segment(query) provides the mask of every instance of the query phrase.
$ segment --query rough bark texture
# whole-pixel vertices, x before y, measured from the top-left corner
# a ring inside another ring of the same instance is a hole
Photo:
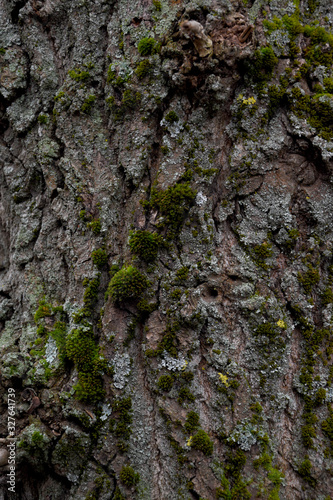
[[[0,0],[0,346],[1,352],[0,499],[152,499],[298,499],[327,500],[332,496],[333,410],[332,252],[333,88],[333,6],[330,0],[269,1],[205,0]],[[7,440],[13,388],[15,392],[16,480],[15,494],[8,491]]]

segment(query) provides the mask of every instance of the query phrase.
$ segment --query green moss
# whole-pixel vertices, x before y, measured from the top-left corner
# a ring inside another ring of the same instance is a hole
[[[115,400],[113,404],[113,413],[115,414],[115,418],[110,420],[110,431],[116,436],[122,440],[117,445],[124,449],[127,446],[122,442],[129,440],[132,433],[131,427],[132,421],[132,402],[130,397],[126,397]]]
[[[106,371],[107,366],[105,358],[100,356],[98,346],[95,342],[92,328],[87,328],[86,320],[83,327],[75,329],[65,338],[61,329],[61,324],[56,334],[59,340],[63,355],[73,362],[78,372],[78,383],[74,386],[75,392],[75,396],[82,401],[92,403],[96,402],[103,398],[105,393],[103,387],[101,376],[102,372]],[[73,318],[76,323],[80,323],[84,318],[88,318],[92,316],[94,312],[94,308],[98,298],[98,293],[100,280],[99,276],[91,280],[85,279],[83,283],[85,289],[83,298],[84,306]]]
[[[193,402],[195,401],[195,397],[190,391],[188,388],[189,387],[181,387],[179,391],[179,396],[177,399],[177,401],[181,404],[185,401]]]
[[[167,227],[167,239],[174,239],[179,233],[186,214],[194,201],[197,193],[190,186],[190,182],[185,183],[178,183],[173,186],[169,186],[165,191],[152,189],[150,202],[144,202],[143,204],[145,208],[157,209],[163,217],[163,222],[158,223],[158,228],[162,229],[162,228]]]
[[[109,284],[107,294],[115,301],[121,301],[132,298],[138,298],[145,291],[149,284],[147,278],[137,269],[133,266],[124,267],[114,275]]]
[[[274,52],[271,46],[267,46],[256,51],[254,59],[252,66],[250,70],[255,81],[262,82],[268,81],[271,77],[274,69],[278,62],[278,58],[276,57]]]
[[[157,384],[160,389],[167,392],[171,390],[173,386],[174,381],[172,376],[168,375],[162,375],[159,379]]]
[[[157,11],[161,11],[162,7],[162,5],[160,1],[158,0],[152,0],[152,2],[154,6]]]
[[[103,389],[103,385],[102,380],[97,370],[95,370],[91,373],[79,372],[78,376],[79,380],[77,384],[73,387],[75,391],[75,395],[77,399],[87,403],[96,403],[102,400],[105,396],[105,390]],[[98,363],[96,367],[98,367]]]
[[[316,11],[315,10],[319,5],[319,1],[317,0],[308,0],[308,6],[310,14],[312,14]]]
[[[115,72],[112,68],[112,64],[110,64],[108,68],[107,75],[107,83],[109,84],[115,81],[116,77],[116,73]]]
[[[300,234],[298,230],[294,228],[288,231],[288,236],[289,236],[285,244],[286,249],[290,251],[295,247],[298,237],[299,239]]]
[[[181,289],[177,288],[178,289],[173,290],[170,294],[171,299],[178,301],[180,300],[182,293]]]
[[[333,94],[333,78],[329,77],[325,78],[324,78],[323,82],[325,87],[325,91],[330,94]]]
[[[322,422],[321,427],[323,432],[328,438],[331,442],[331,443],[333,447],[333,412],[331,412],[329,417],[325,420]]]
[[[100,281],[100,277],[98,276],[90,280],[83,280],[83,284],[85,287],[83,298],[84,307],[81,311],[81,315],[87,317],[91,316],[93,313],[94,307],[97,302],[98,298],[98,293]]]
[[[40,114],[37,118],[38,122],[41,124],[46,124],[48,121],[48,116],[43,114]]]
[[[191,434],[196,431],[199,426],[199,416],[196,412],[192,411],[190,411],[187,416],[186,419],[184,426],[187,432]]]
[[[265,261],[266,259],[271,257],[273,253],[272,251],[272,247],[271,243],[264,241],[263,243],[259,245],[255,245],[253,249],[254,255],[254,259],[257,265],[261,266],[265,269],[269,268],[268,267]]]
[[[66,343],[67,327],[65,322],[57,321],[50,332],[50,336],[55,340],[56,344],[59,354],[59,359],[64,363],[67,357],[66,348]]]
[[[48,304],[44,299],[39,302],[39,306],[34,316],[34,320],[37,324],[39,320],[45,317],[49,317],[53,315],[52,305]]]
[[[291,110],[300,118],[306,118],[309,124],[317,130],[318,135],[319,135],[326,140],[331,140],[333,136],[333,121],[331,103],[331,94],[321,94],[311,95],[303,94],[299,88],[295,87],[291,90],[290,105]],[[332,65],[333,63],[333,57],[332,59]]]
[[[119,478],[120,480],[125,486],[130,487],[134,486],[139,482],[140,478],[139,474],[135,472],[133,468],[129,466],[123,466],[120,473]]]
[[[45,447],[46,443],[44,439],[44,437],[42,433],[38,431],[34,431],[29,439],[28,437],[18,442],[18,448],[21,448],[28,452],[30,455],[35,456],[39,454]]]
[[[131,231],[130,236],[129,244],[132,254],[136,255],[146,262],[151,262],[155,260],[157,256],[158,249],[162,241],[161,236],[146,230],[140,230],[136,231]]]
[[[272,22],[265,20],[263,20],[263,25],[266,29],[268,33],[269,34],[273,33],[272,32],[282,28],[283,27],[283,23],[282,20],[275,16],[274,15]]]
[[[298,470],[298,472],[305,481],[309,483],[310,486],[315,487],[316,485],[316,480],[311,475],[312,464],[311,463],[308,456],[307,456],[303,462],[301,464]]]
[[[243,482],[241,478],[238,478],[234,485],[230,491],[230,485],[228,480],[224,476],[221,481],[221,488],[216,489],[216,495],[218,499],[233,500],[248,500],[252,498],[250,493],[247,488],[247,483]]]
[[[100,234],[101,230],[101,223],[100,219],[96,219],[89,222],[87,223],[87,227],[92,230],[92,232],[96,235]]]
[[[128,441],[132,433],[131,424],[133,420],[132,417],[132,401],[130,397],[117,399],[113,404],[113,411],[115,415],[115,418],[110,420],[110,431],[121,440],[118,442],[118,446],[124,451],[127,447],[124,441]]]
[[[322,304],[324,307],[331,303],[333,303],[333,292],[331,287],[327,287],[323,292],[321,295],[321,300]]]
[[[80,69],[76,68],[67,72],[70,77],[71,78],[77,82],[85,82],[89,79],[90,75],[89,72],[85,71],[80,71]]]
[[[91,110],[93,105],[96,100],[96,96],[94,95],[89,95],[87,99],[86,99],[81,107],[81,111],[84,113],[90,113]]]
[[[134,93],[132,89],[126,89],[123,93],[122,99],[121,103],[124,108],[133,109],[140,103],[142,97],[140,93],[139,92],[135,92]]]
[[[126,500],[124,496],[122,495],[118,486],[117,486],[113,496],[113,500]]]
[[[199,430],[192,438],[191,443],[191,447],[198,450],[202,452],[206,455],[208,456],[212,454],[213,450],[213,443],[210,439],[207,433],[203,430]]]
[[[137,76],[140,80],[149,75],[152,70],[152,65],[148,59],[142,60],[144,61],[139,62],[135,70],[135,72]]]
[[[279,333],[277,328],[276,325],[269,322],[267,322],[262,324],[257,327],[254,333],[256,335],[262,335],[267,337],[270,339],[274,339],[278,334]]]
[[[138,50],[141,56],[148,56],[155,53],[157,49],[158,45],[156,41],[152,38],[147,37],[142,39],[141,39],[138,44]]]
[[[150,314],[155,310],[156,310],[158,306],[157,303],[149,303],[147,299],[143,297],[137,304],[137,308],[140,313],[140,320],[143,320]]]
[[[91,255],[92,260],[94,264],[98,269],[102,269],[108,262],[108,257],[107,253],[104,249],[100,248],[95,250],[94,250]]]
[[[303,445],[307,448],[313,448],[313,440],[316,436],[316,432],[315,428],[311,425],[306,424],[308,425],[303,425],[301,429],[301,434]]]
[[[302,285],[304,289],[304,291],[308,294],[310,294],[314,286],[319,283],[320,278],[319,271],[316,269],[310,264],[308,264],[308,269],[305,273],[301,274],[302,273],[298,273],[298,280]]]
[[[68,359],[72,360],[75,364],[79,371],[90,372],[93,368],[94,362],[98,352],[94,341],[92,335],[87,335],[87,333],[81,329],[74,329],[71,333],[67,338],[66,343],[66,352]]]
[[[190,371],[182,371],[180,375],[180,376],[186,383],[190,384],[194,378],[194,376],[192,372]]]
[[[165,120],[170,123],[175,123],[179,121],[179,118],[175,111],[171,110],[173,111],[168,112],[165,117]]]
[[[179,282],[183,281],[187,279],[189,274],[189,268],[185,266],[176,271],[176,278],[178,282]]]

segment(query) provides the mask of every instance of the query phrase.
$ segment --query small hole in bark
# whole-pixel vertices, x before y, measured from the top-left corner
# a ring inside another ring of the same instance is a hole
[[[131,23],[135,26],[139,26],[141,24],[142,20],[142,18],[134,17],[131,22],[133,22]]]

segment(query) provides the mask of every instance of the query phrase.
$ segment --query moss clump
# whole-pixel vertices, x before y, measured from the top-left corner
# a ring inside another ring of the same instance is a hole
[[[140,297],[149,284],[147,278],[137,269],[133,266],[129,265],[131,266],[124,267],[114,275],[109,284],[107,294],[111,296],[114,301],[122,301],[127,299],[136,298]]]
[[[87,403],[96,403],[102,400],[105,396],[105,392],[103,388],[103,385],[98,368],[98,365],[96,365],[95,369],[92,373],[79,372],[78,376],[80,381],[74,386],[75,394],[77,399]]]
[[[124,119],[126,113],[130,110],[134,110],[138,106],[141,101],[142,97],[141,93],[135,92],[131,89],[124,90],[120,104],[117,104],[114,96],[111,96],[106,99],[107,104],[108,103],[113,115],[114,120],[117,121]]]
[[[98,297],[98,292],[100,281],[99,275],[97,277],[90,280],[86,279],[83,281],[83,285],[85,288],[83,299],[84,307],[75,315],[74,319],[76,323],[79,323],[83,317],[88,317],[92,316],[94,309],[95,304],[97,303]]]
[[[45,317],[49,317],[53,315],[53,313],[52,306],[45,301],[44,299],[39,302],[39,306],[34,316],[34,320],[36,324],[37,324],[39,320]]]
[[[307,424],[302,426],[301,431],[301,435],[302,441],[305,447],[308,448],[313,448],[313,440],[316,436],[316,432],[315,428],[311,425]]]
[[[325,78],[324,78],[323,82],[325,87],[325,91],[330,94],[333,94],[333,78],[329,77]]]
[[[179,234],[184,218],[194,201],[197,193],[196,191],[192,189],[189,182],[179,183],[169,187],[164,191],[153,188],[151,194],[151,198],[150,202],[144,202],[143,204],[145,208],[157,209],[163,217],[163,221],[158,224],[158,228],[162,229],[167,226],[167,239],[173,239]]]
[[[126,449],[126,444],[122,441],[128,441],[132,433],[131,427],[132,421],[132,402],[130,397],[125,398],[121,398],[113,402],[113,411],[115,415],[115,418],[110,420],[110,431],[116,436],[122,440],[118,442],[118,446],[123,449]]]
[[[165,120],[170,123],[175,123],[179,121],[179,118],[175,111],[171,110],[173,111],[168,112],[165,117]]]
[[[298,273],[298,280],[302,285],[306,294],[310,294],[314,285],[318,284],[320,279],[319,271],[316,269],[310,264],[308,264],[308,269],[304,274]]]
[[[265,241],[263,243],[259,245],[255,245],[253,249],[254,255],[254,259],[256,263],[256,264],[265,269],[269,268],[268,267],[265,261],[266,259],[271,257],[273,253],[272,250],[272,245]]]
[[[77,82],[85,82],[89,79],[90,75],[89,72],[85,71],[80,71],[80,69],[76,68],[67,72],[70,77],[71,78]]]
[[[290,251],[295,247],[297,240],[298,239],[300,235],[299,231],[295,228],[294,228],[288,231],[288,238],[286,242],[285,241],[285,246],[288,251]]]
[[[189,274],[189,268],[184,266],[178,270],[177,270],[176,274],[176,278],[178,282],[183,281],[187,279]]]
[[[68,359],[72,360],[75,364],[79,371],[90,371],[93,367],[94,361],[97,354],[97,348],[93,339],[93,338],[81,329],[74,329],[68,337],[66,341],[66,351]]]
[[[66,323],[61,321],[57,321],[54,325],[52,330],[50,332],[51,337],[55,340],[56,344],[59,354],[59,359],[64,363],[67,357],[66,350],[66,338],[67,330]]]
[[[138,44],[138,50],[141,56],[148,56],[155,53],[157,49],[158,45],[154,39],[155,38],[146,37],[142,39],[141,39]]]
[[[255,335],[262,335],[268,337],[269,339],[273,339],[278,335],[278,331],[275,325],[269,322],[267,322],[258,326],[255,331]]]
[[[186,421],[184,425],[185,428],[188,433],[192,433],[196,431],[199,426],[199,416],[196,412],[192,411],[190,411],[187,416]]]
[[[330,416],[325,420],[322,422],[321,427],[324,434],[330,439],[332,447],[333,445],[333,412],[331,412]]]
[[[38,122],[42,124],[46,124],[48,121],[48,116],[43,114],[40,114],[37,118]]]
[[[142,97],[140,93],[138,92],[133,93],[132,89],[126,89],[123,94],[121,104],[124,108],[133,109],[140,103]]]
[[[278,62],[278,58],[276,57],[274,52],[271,46],[267,46],[256,51],[255,56],[251,70],[252,75],[256,81],[261,82],[268,81],[271,77],[274,69]]]
[[[111,63],[108,68],[107,75],[107,83],[109,84],[114,82],[116,78],[116,74],[114,70],[113,72],[112,65]]]
[[[298,470],[298,472],[305,481],[309,483],[310,486],[315,487],[316,485],[316,479],[311,476],[311,470],[312,466],[311,461],[310,461],[308,456],[306,456],[305,460],[302,462]]]
[[[327,306],[328,304],[333,303],[333,292],[331,288],[329,287],[327,287],[321,295],[321,301],[323,306]]]
[[[89,95],[87,99],[86,99],[81,107],[81,111],[84,113],[90,113],[91,110],[93,105],[96,100],[96,96],[94,95]]]
[[[139,474],[135,472],[133,468],[129,466],[123,466],[121,470],[119,477],[120,481],[126,486],[129,487],[134,486],[139,482],[140,478]]]
[[[192,438],[191,443],[191,447],[203,452],[204,454],[208,456],[212,454],[213,450],[213,443],[210,439],[207,433],[203,430],[199,430]]]
[[[315,10],[319,5],[319,1],[317,0],[308,0],[308,7],[311,15],[312,14],[315,12]]]
[[[252,496],[251,495],[247,488],[247,484],[239,477],[234,485],[230,490],[230,484],[227,478],[224,475],[221,480],[221,487],[216,490],[216,499],[233,500],[250,500]],[[269,500],[279,500],[279,497],[273,499],[273,497],[269,496]]]
[[[132,254],[136,255],[146,262],[151,262],[155,260],[157,256],[159,246],[162,240],[161,236],[146,230],[140,230],[136,231],[131,231],[130,236],[129,244]]]
[[[333,123],[331,102],[332,94],[316,94],[312,96],[305,94],[303,95],[299,88],[294,87],[291,92],[290,101],[290,109],[300,118],[306,118],[309,124],[316,129],[319,135],[326,140],[331,140],[333,136]]]
[[[154,6],[157,11],[161,11],[162,7],[162,5],[160,1],[158,0],[152,0],[152,2]]]
[[[92,331],[85,328],[77,328],[72,331],[66,340],[65,349],[66,355],[69,360],[73,361],[78,371],[78,383],[74,386],[76,397],[80,400],[92,403],[96,402],[103,398],[105,393],[102,385],[101,373],[107,369],[107,364],[105,359],[99,355],[99,349],[94,340]]]
[[[108,261],[108,257],[107,253],[104,249],[100,248],[95,250],[94,250],[91,255],[92,260],[95,266],[99,269],[103,268],[107,263]]]
[[[120,490],[118,486],[117,486],[115,491],[114,493],[113,500],[126,500],[124,496],[122,495]]]
[[[282,28],[283,27],[283,23],[281,19],[275,16],[274,15],[272,22],[271,21],[263,20],[263,25],[266,29],[268,33],[269,34],[270,34],[275,31]]]
[[[181,404],[185,401],[193,402],[195,401],[195,397],[190,391],[188,388],[189,387],[181,387],[181,388],[179,391],[179,396],[177,399],[177,401]]]
[[[167,392],[171,390],[173,386],[174,381],[172,376],[168,375],[162,375],[159,379],[157,384],[159,388],[163,391]]]
[[[152,65],[148,59],[142,60],[144,61],[139,62],[135,70],[135,72],[137,76],[140,80],[147,76],[151,71],[152,69]]]
[[[98,235],[101,231],[101,223],[100,219],[95,219],[90,222],[87,223],[87,227],[92,230],[92,232],[96,235]]]
[[[31,436],[29,440],[27,437],[18,443],[18,448],[21,448],[27,451],[30,455],[35,456],[45,449],[46,442],[44,441],[44,437],[42,433],[38,431],[34,431]]]
[[[172,299],[177,301],[180,300],[182,294],[182,290],[178,288],[174,290],[170,293],[171,300]]]

